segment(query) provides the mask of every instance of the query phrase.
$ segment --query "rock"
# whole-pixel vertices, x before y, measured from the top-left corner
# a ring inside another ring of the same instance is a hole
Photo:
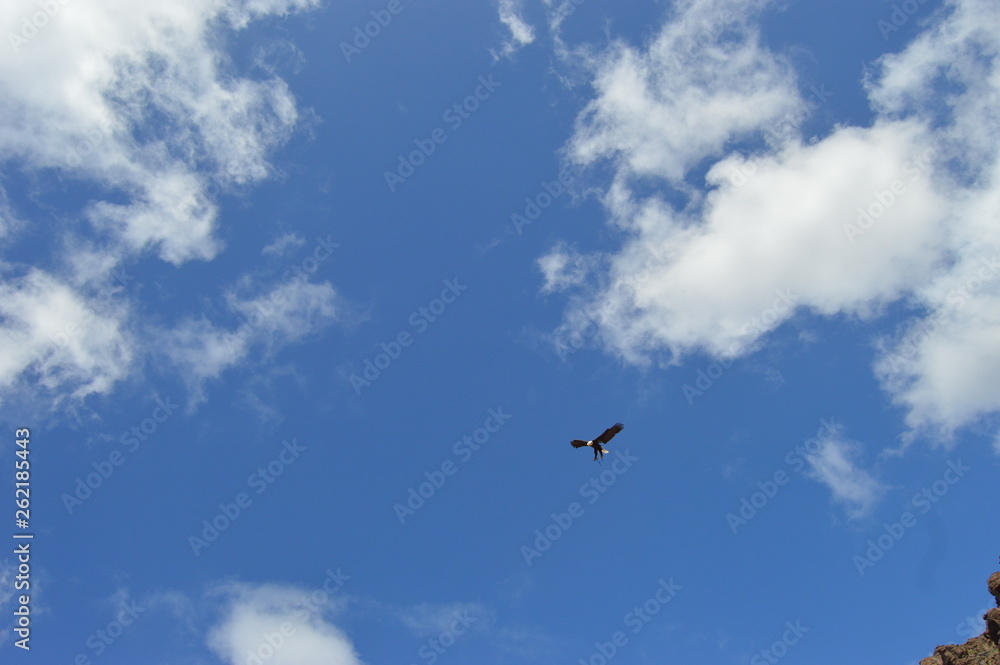
[[[1000,607],[1000,570],[989,577],[988,584],[988,590],[993,595],[996,600],[997,607]]]
[[[920,665],[998,665],[998,652],[996,643],[992,642],[984,634],[966,641],[963,645],[952,645],[938,646],[934,651],[933,655],[920,661]]]
[[[989,592],[996,598],[998,607],[989,610],[984,616],[986,623],[986,629],[982,635],[972,638],[960,645],[948,645],[938,646],[932,655],[920,661],[920,665],[1000,665],[1000,572],[996,572],[989,577],[988,584]]]
[[[992,608],[984,616],[986,623],[986,628],[984,635],[996,645],[1000,647],[1000,608]]]

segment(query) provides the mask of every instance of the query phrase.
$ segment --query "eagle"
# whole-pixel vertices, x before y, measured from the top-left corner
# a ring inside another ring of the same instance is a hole
[[[601,446],[607,443],[618,433],[624,428],[623,423],[619,422],[604,431],[601,435],[590,441],[580,440],[572,440],[571,445],[575,448],[591,446],[594,450],[594,460],[598,461],[600,455],[601,460],[604,454],[610,452]]]

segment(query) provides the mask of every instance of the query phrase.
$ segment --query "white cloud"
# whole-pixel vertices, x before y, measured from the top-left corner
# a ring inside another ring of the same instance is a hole
[[[1000,267],[995,254],[988,259],[984,257],[978,266],[970,261],[961,262],[968,276],[964,283],[959,283],[960,271],[958,267],[937,279],[925,292],[950,287],[944,297],[924,297],[931,314],[910,323],[896,338],[883,344],[883,350],[875,367],[878,378],[898,403],[908,408],[908,423],[915,429],[932,429],[947,439],[961,426],[1000,409],[1000,388],[995,380],[1000,373]]]
[[[208,639],[209,647],[222,661],[231,665],[243,665],[251,654],[272,665],[358,665],[362,662],[346,634],[324,618],[323,607],[317,608],[310,592],[286,586],[230,584],[220,588],[217,593],[223,598],[225,604],[223,620],[211,630]]]
[[[876,504],[884,495],[887,488],[877,481],[869,472],[858,465],[857,459],[860,454],[860,446],[840,437],[838,432],[819,441],[821,447],[815,452],[804,455],[810,468],[806,471],[808,476],[826,485],[831,491],[835,501],[845,506],[849,519],[859,519],[868,515]]]
[[[338,315],[337,296],[329,282],[314,284],[295,279],[280,284],[267,293],[250,299],[240,299],[230,293],[228,297],[231,307],[242,315],[254,330],[257,336],[266,338],[271,346],[277,348],[299,340],[313,334],[335,319]]]
[[[225,371],[246,360],[253,346],[262,348],[266,359],[288,345],[315,334],[337,319],[339,314],[338,297],[329,282],[314,284],[294,279],[280,284],[265,293],[252,297],[241,297],[233,290],[224,295],[229,309],[240,317],[240,325],[233,329],[214,324],[204,318],[188,319],[171,328],[160,331],[157,349],[183,377],[189,388],[191,406],[205,399],[204,385],[207,380],[217,378]]]
[[[273,255],[277,257],[281,257],[289,253],[293,250],[301,248],[305,244],[305,240],[297,234],[293,233],[286,233],[276,239],[262,249],[262,254],[267,255]]]
[[[996,223],[1000,204],[1000,120],[995,112],[1000,100],[1000,18],[993,3],[974,0],[948,3],[951,10],[947,17],[921,35],[901,53],[885,57],[869,85],[875,107],[887,114],[915,117],[936,125],[934,134],[939,152],[952,166],[938,174],[938,186],[951,192],[951,213],[940,221],[948,230],[948,242],[941,250],[950,254],[947,268],[938,271],[917,293],[916,302],[928,313],[912,321],[894,340],[885,343],[875,371],[896,402],[908,409],[907,421],[915,432],[932,431],[947,440],[959,428],[1000,409],[1000,388],[994,378],[1000,370],[1000,268],[1000,226]],[[942,85],[948,85],[949,92],[941,93]]]
[[[542,293],[548,293],[562,291],[583,282],[590,267],[591,260],[584,256],[568,245],[560,243],[549,252],[538,260],[538,266],[543,274],[545,282],[542,288]]]
[[[596,95],[579,118],[565,155],[575,165],[611,164],[613,172],[603,200],[611,222],[624,233],[623,243],[571,300],[563,323],[556,332],[557,344],[586,333],[608,350],[631,363],[675,362],[700,349],[719,357],[744,355],[757,349],[763,336],[801,309],[825,316],[876,317],[885,305],[903,300],[921,311],[898,336],[883,341],[875,371],[892,398],[907,409],[912,433],[935,430],[946,434],[1000,408],[1000,387],[988,378],[1000,372],[1000,280],[974,276],[1000,252],[1000,158],[1000,120],[994,111],[1000,98],[1000,20],[992,3],[981,0],[953,0],[934,24],[901,53],[882,58],[864,80],[876,115],[870,126],[835,126],[823,137],[806,142],[799,132],[810,106],[797,91],[790,66],[758,43],[756,28],[736,17],[735,4],[721,0],[692,0],[684,4],[643,50],[616,43],[590,61]],[[694,187],[692,174],[707,163],[706,186]],[[782,290],[795,297],[793,307],[779,306],[775,299]],[[658,184],[684,201],[648,193]],[[542,261],[557,267],[562,257],[555,251]],[[933,335],[919,333],[931,320],[937,321]],[[753,154],[734,150],[739,145],[757,145]]]
[[[997,61],[997,50],[1000,45],[1000,17],[992,0],[947,0],[945,17],[930,26],[901,52],[884,56],[877,63],[867,82],[870,96],[875,109],[885,115],[908,115],[940,123],[936,131],[942,152],[949,158],[958,160],[962,165],[951,174],[961,174],[959,180],[976,182],[991,190],[1000,142],[1000,118],[995,111],[1000,101],[1000,68]]]
[[[566,149],[571,159],[578,164],[590,164],[601,158],[614,161],[620,177],[654,175],[678,182],[688,170],[707,157],[719,154],[728,141],[749,135],[787,115],[800,112],[802,106],[789,65],[760,45],[756,28],[744,22],[747,6],[727,0],[684,2],[676,17],[665,25],[647,48],[641,49],[617,42],[593,62],[596,97],[578,118],[575,134]]]
[[[63,281],[41,270],[32,270],[18,279],[8,275],[0,286],[0,391],[5,393],[31,389],[35,386],[53,393],[65,392],[75,399],[109,392],[115,383],[127,375],[133,360],[133,341],[125,327],[123,306],[115,303],[115,295],[110,286],[103,294],[88,298]]]
[[[142,599],[139,604],[152,612],[165,614],[185,632],[186,642],[191,643],[203,636],[209,649],[223,664],[238,665],[256,661],[277,665],[361,665],[362,661],[349,636],[337,625],[340,618],[350,613],[352,623],[373,621],[382,632],[412,643],[415,636],[425,647],[414,646],[414,657],[434,644],[449,644],[440,638],[446,632],[456,641],[486,642],[493,651],[538,655],[555,650],[551,639],[536,630],[497,626],[494,611],[488,606],[475,602],[424,603],[403,607],[387,604],[367,597],[345,596],[338,581],[351,579],[337,568],[336,574],[330,569],[321,586],[305,588],[283,583],[255,583],[227,581],[213,585],[197,598],[174,591],[157,591]]]
[[[604,342],[629,361],[642,362],[661,349],[669,351],[673,359],[700,348],[716,355],[738,355],[753,348],[754,340],[793,315],[793,307],[773,304],[782,292],[790,295],[784,299],[823,314],[865,314],[875,305],[900,297],[934,266],[943,232],[938,222],[945,209],[943,199],[928,183],[926,169],[909,179],[906,174],[919,152],[914,149],[915,128],[899,123],[865,130],[845,129],[814,145],[788,144],[782,151],[753,162],[754,174],[741,188],[730,183],[726,174],[746,168],[748,161],[735,155],[716,163],[707,176],[717,189],[708,194],[695,214],[675,211],[657,199],[641,201],[615,191],[607,200],[611,214],[632,232],[623,249],[612,258],[607,287],[590,307],[609,314],[602,328]],[[895,180],[906,181],[907,189],[862,236],[850,241],[844,225],[856,223],[858,208],[870,206],[876,191],[886,189]],[[764,312],[763,325],[752,325]]]
[[[81,399],[92,393],[107,393],[133,369],[149,342],[142,331],[128,330],[129,303],[121,298],[113,307],[99,300],[112,273],[121,265],[153,255],[172,264],[211,259],[223,248],[216,235],[217,207],[211,198],[223,188],[254,183],[271,175],[267,154],[287,139],[299,119],[295,103],[284,81],[276,77],[254,80],[236,75],[222,47],[226,31],[244,29],[251,20],[317,7],[320,0],[167,0],[157,3],[100,0],[48,3],[57,9],[48,17],[34,0],[0,2],[0,31],[9,50],[0,61],[0,166],[86,183],[89,201],[78,210],[60,214],[65,221],[51,249],[63,270],[56,275],[16,265],[6,266],[2,285],[4,316],[0,329],[0,392],[8,393],[18,384],[29,390],[32,377],[57,395]],[[31,222],[18,220],[5,195],[0,196],[0,238],[8,239]],[[66,344],[54,346],[49,338],[71,325],[79,329]],[[225,353],[210,353],[215,364],[226,363]],[[196,337],[197,324],[189,324],[188,337]]]
[[[0,153],[37,169],[57,169],[98,184],[104,190],[125,195],[125,202],[94,202],[89,219],[136,252],[155,247],[162,259],[178,263],[195,258],[210,258],[219,250],[213,232],[216,208],[205,197],[207,184],[202,169],[244,184],[267,176],[266,152],[286,138],[297,117],[294,102],[283,81],[276,78],[260,81],[236,78],[229,72],[224,54],[216,47],[220,16],[239,30],[253,18],[315,6],[319,0],[227,2],[176,0],[154,4],[104,0],[99,2],[67,3],[28,40],[13,46],[17,52],[0,60],[0,83],[6,94],[0,109]],[[24,18],[38,11],[38,4],[27,0],[4,3],[0,13],[0,33],[21,34]]]
[[[203,385],[205,380],[216,378],[242,360],[247,355],[249,348],[249,341],[233,331],[217,327],[205,319],[189,319],[164,332],[162,342],[159,346],[159,350],[184,377],[189,389],[191,404],[203,401],[205,397]]]
[[[511,34],[511,38],[504,41],[499,52],[493,52],[494,60],[503,57],[510,57],[524,46],[533,43],[535,39],[534,29],[521,17],[522,0],[497,0],[499,19],[507,27]]]

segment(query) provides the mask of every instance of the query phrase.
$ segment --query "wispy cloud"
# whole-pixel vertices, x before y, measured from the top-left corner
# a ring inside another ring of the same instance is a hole
[[[497,0],[499,19],[510,32],[510,38],[504,41],[499,51],[493,51],[494,60],[503,57],[509,58],[524,46],[532,43],[536,39],[533,27],[525,21],[522,15],[522,8],[523,0]]]
[[[588,271],[593,263],[593,259],[583,256],[572,247],[564,243],[560,243],[549,252],[538,260],[538,266],[542,273],[545,281],[541,291],[545,293],[557,292],[582,283],[586,277]]]
[[[809,466],[805,475],[826,485],[831,491],[834,501],[844,506],[850,519],[860,519],[870,514],[872,510],[888,489],[874,478],[871,473],[858,464],[862,446],[841,437],[838,431],[820,441],[820,447],[816,452],[806,454],[805,459]]]
[[[300,248],[305,244],[305,240],[297,234],[293,233],[287,233],[278,237],[271,243],[265,246],[262,250],[262,254],[267,255],[272,255],[278,257],[282,257],[295,250]]]
[[[450,630],[456,621],[456,617],[463,616],[467,617],[476,623],[476,630],[486,630],[493,621],[493,613],[491,609],[480,603],[456,602],[452,603],[424,603],[414,606],[396,609],[396,614],[399,620],[409,629],[419,636],[424,637],[441,633]]]
[[[247,359],[252,347],[258,347],[266,360],[287,346],[315,334],[337,320],[339,312],[338,296],[328,282],[316,284],[298,280],[292,280],[270,288],[266,292],[251,296],[241,296],[233,289],[224,295],[230,312],[239,316],[238,326],[228,327],[213,323],[203,317],[186,319],[172,327],[159,331],[158,353],[169,361],[169,365],[179,371],[189,388],[189,409],[205,399],[205,383]]]

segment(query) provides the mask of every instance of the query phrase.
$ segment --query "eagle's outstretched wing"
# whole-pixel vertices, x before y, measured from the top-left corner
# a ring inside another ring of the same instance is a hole
[[[601,435],[594,440],[595,443],[602,444],[609,442],[612,438],[624,428],[624,426],[620,421],[613,426],[604,431]]]
[[[571,444],[574,448],[584,447],[588,445],[589,443],[588,441],[580,440],[573,440],[572,439]]]

